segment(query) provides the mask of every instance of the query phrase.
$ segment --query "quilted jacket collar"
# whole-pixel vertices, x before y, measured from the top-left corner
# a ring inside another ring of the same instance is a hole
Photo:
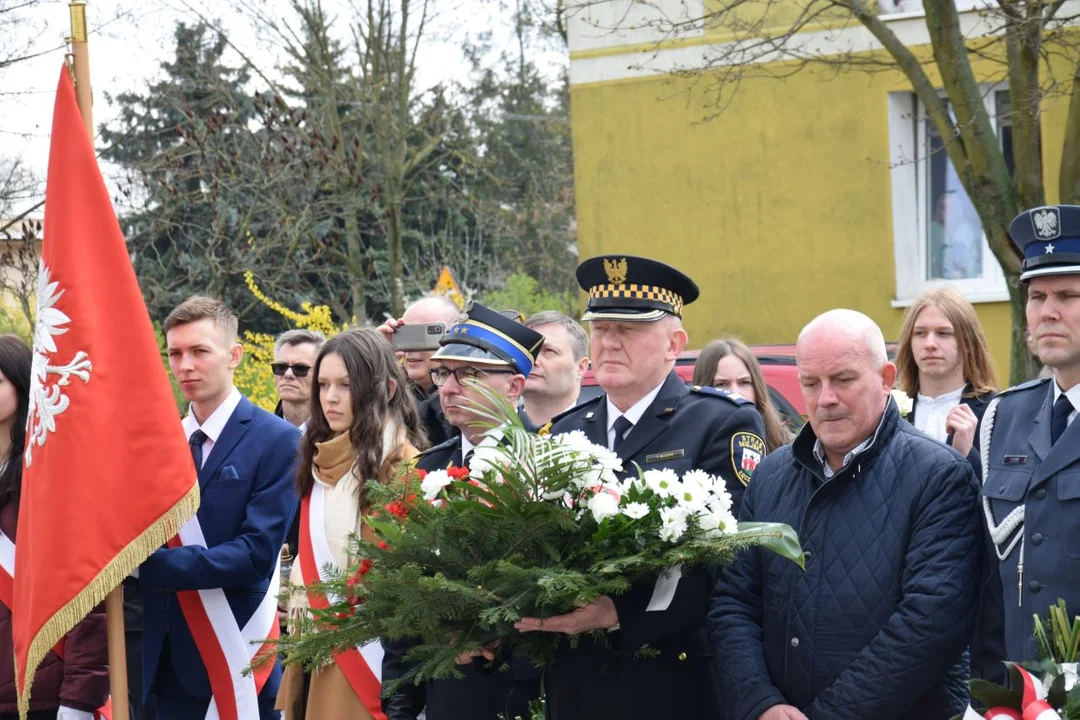
[[[874,442],[858,455],[859,465],[868,467],[888,444],[897,431],[900,418],[899,412],[894,400],[889,398],[883,416],[879,424]],[[813,453],[817,438],[809,421],[807,422],[793,443],[792,450],[795,459],[822,481],[826,480],[823,468]],[[845,475],[851,466],[850,463],[833,477]]]

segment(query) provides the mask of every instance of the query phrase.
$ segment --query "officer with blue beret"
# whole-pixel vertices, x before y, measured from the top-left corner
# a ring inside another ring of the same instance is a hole
[[[466,466],[473,447],[497,441],[485,433],[484,419],[476,414],[474,407],[489,402],[475,386],[480,384],[515,407],[544,342],[543,335],[521,324],[517,313],[504,313],[473,302],[467,309],[465,318],[451,327],[440,342],[441,347],[433,356],[432,381],[437,386],[445,417],[460,432],[457,436],[426,451],[419,456],[417,468],[432,470]],[[502,654],[493,664],[479,657],[470,664],[459,666],[464,678],[428,681],[424,685],[403,687],[382,702],[388,720],[414,720],[425,710],[428,720],[496,720],[501,717],[528,717],[528,705],[540,695],[540,672],[524,659]],[[408,671],[404,656],[410,646],[410,641],[384,642],[383,683],[387,684]],[[494,666],[508,663],[509,669],[501,673]]]
[[[997,660],[1025,661],[1039,659],[1039,650],[1033,632],[1033,615],[1045,615],[1049,606],[1064,598],[1071,615],[1080,613],[1080,425],[1075,420],[1080,403],[1080,206],[1049,206],[1032,209],[1020,214],[1010,225],[1010,236],[1024,257],[1020,279],[1027,287],[1026,320],[1035,353],[1053,376],[1021,384],[1002,393],[989,406],[980,427],[984,481],[982,502],[1001,583],[993,585],[985,614],[984,634],[988,647],[1001,647]],[[999,597],[1004,607],[992,611],[992,597]]]
[[[582,319],[590,322],[590,355],[595,377],[604,394],[555,417],[552,434],[581,430],[595,444],[610,448],[622,459],[626,473],[668,467],[681,474],[696,468],[724,478],[737,508],[744,489],[765,452],[763,421],[750,401],[712,388],[688,387],[672,369],[689,340],[681,322],[683,307],[697,299],[700,289],[687,275],[662,262],[626,254],[589,258],[576,269],[579,284],[588,294],[587,310]],[[516,625],[521,632],[544,631],[572,635],[605,630],[604,642],[581,636],[576,646],[564,641],[555,664],[546,670],[548,716],[554,720],[617,718],[621,720],[672,718],[717,718],[719,706],[704,623],[713,581],[705,571],[668,574],[616,597],[603,597],[571,614],[544,619],[524,618]]]

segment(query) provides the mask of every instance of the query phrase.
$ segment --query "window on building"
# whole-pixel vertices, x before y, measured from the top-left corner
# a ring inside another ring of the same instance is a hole
[[[947,152],[946,139],[941,137],[918,98],[913,93],[890,94],[890,135],[892,150],[891,171],[897,288],[895,305],[904,306],[929,287],[946,284],[955,287],[973,301],[994,301],[1008,299],[1004,276],[986,241],[979,216],[963,187]],[[1008,167],[1012,170],[1012,141],[1008,91],[987,88],[985,101],[1004,151]]]

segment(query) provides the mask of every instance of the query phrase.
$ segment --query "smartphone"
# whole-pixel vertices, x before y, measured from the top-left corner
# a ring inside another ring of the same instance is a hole
[[[446,331],[445,323],[439,323],[432,323],[400,326],[392,333],[392,348],[397,351],[428,351],[437,350],[440,346],[440,342]]]

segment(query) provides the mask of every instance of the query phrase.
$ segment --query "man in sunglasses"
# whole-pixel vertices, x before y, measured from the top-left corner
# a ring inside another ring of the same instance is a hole
[[[501,313],[473,302],[467,310],[467,316],[451,328],[441,341],[441,347],[432,358],[431,378],[438,391],[447,420],[460,431],[459,435],[430,449],[419,458],[418,467],[424,470],[445,469],[448,465],[467,466],[473,448],[497,441],[484,433],[487,429],[483,418],[476,413],[476,405],[491,406],[480,387],[502,398],[515,407],[544,342],[544,336]],[[420,687],[409,685],[383,701],[388,720],[415,720],[425,708],[427,720],[495,720],[499,717],[528,717],[528,703],[539,695],[539,671],[523,660],[503,656],[496,659],[479,657],[458,667],[465,675],[464,679],[431,681]],[[410,645],[406,642],[384,642],[383,684],[402,676],[408,670],[402,658]],[[506,672],[492,671],[502,662],[509,662],[510,670]]]
[[[303,432],[310,413],[311,399],[311,378],[310,371],[314,364],[317,354],[325,339],[321,332],[303,329],[294,329],[283,333],[275,340],[274,360],[271,366],[279,399],[275,413]]]

